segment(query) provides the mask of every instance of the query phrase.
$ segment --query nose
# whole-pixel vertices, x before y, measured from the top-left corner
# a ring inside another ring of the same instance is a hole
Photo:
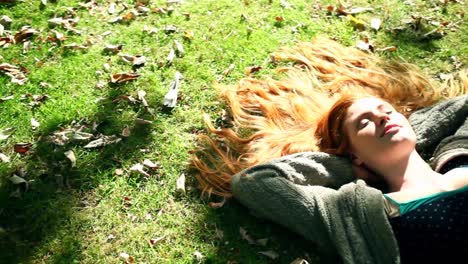
[[[383,125],[388,121],[390,120],[390,117],[388,113],[379,111],[376,111],[374,114],[374,118],[375,118],[374,122],[379,125]]]

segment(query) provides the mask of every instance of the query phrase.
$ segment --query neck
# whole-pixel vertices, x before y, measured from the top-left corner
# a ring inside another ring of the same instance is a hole
[[[411,154],[403,159],[390,164],[383,165],[378,171],[386,172],[381,174],[388,185],[390,192],[402,191],[408,189],[419,188],[425,185],[432,184],[435,177],[441,175],[436,172],[422,159],[418,153],[414,150]]]

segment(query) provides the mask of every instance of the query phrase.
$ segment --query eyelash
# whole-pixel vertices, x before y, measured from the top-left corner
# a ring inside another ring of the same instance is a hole
[[[363,118],[360,123],[360,127],[361,129],[366,127],[369,124],[370,120],[366,117],[367,118]],[[393,110],[389,110],[385,111],[386,114],[389,115],[393,113]],[[361,122],[363,121],[365,120],[365,122]]]

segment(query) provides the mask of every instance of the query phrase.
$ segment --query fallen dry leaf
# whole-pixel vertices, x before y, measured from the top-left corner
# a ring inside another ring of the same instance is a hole
[[[381,19],[377,18],[373,18],[372,20],[371,18],[370,27],[377,31],[379,30],[382,23]]]
[[[139,173],[147,177],[151,177],[150,176],[145,170],[144,172],[144,168],[143,164],[139,163],[137,163],[133,165],[130,169],[130,171],[134,171]]]
[[[11,136],[14,132],[16,130],[12,127],[8,127],[10,128],[7,128],[0,130],[0,140],[4,140]]]
[[[250,236],[244,228],[240,227],[239,230],[241,237],[248,242],[248,243],[253,245],[256,244],[255,240]]]
[[[153,162],[148,159],[146,159],[143,161],[143,165],[151,169],[155,169],[159,168],[159,165],[158,164]]]
[[[262,251],[258,252],[258,253],[268,257],[274,260],[278,258],[279,256],[279,254],[272,250],[267,250],[269,251]]]
[[[112,75],[111,78],[110,82],[113,83],[122,83],[135,80],[140,76],[140,74],[134,73],[118,73]]]
[[[123,44],[112,45],[110,44],[106,44],[104,48],[104,50],[105,52],[117,54],[118,53],[122,50],[123,46]]]
[[[117,143],[121,141],[121,138],[117,136],[113,135],[111,136],[107,136],[103,135],[102,137],[88,143],[84,148],[95,148],[105,146],[111,144]]]
[[[89,49],[87,48],[89,47],[75,43],[71,43],[71,44],[64,45],[63,47],[67,49],[85,50]]]
[[[266,246],[268,241],[268,238],[264,238],[262,239],[258,239],[255,241],[257,245],[264,246]]]
[[[6,163],[10,162],[10,158],[4,154],[2,153],[0,153],[0,161],[4,163]]]
[[[71,150],[67,150],[69,151],[64,152],[64,155],[69,159],[71,163],[71,166],[73,169],[76,165],[76,158],[74,152]]]
[[[124,252],[123,252],[119,254],[119,256],[123,261],[124,259],[125,263],[134,263],[135,259],[131,256],[128,254]]]
[[[218,80],[217,78],[218,82],[222,80],[223,78],[227,76],[234,70],[235,66],[235,64],[231,63],[233,64],[230,64],[228,68],[224,70],[221,76],[219,78],[218,76]]]
[[[167,65],[171,65],[175,57],[175,52],[173,48],[171,48],[169,53],[166,59]]]
[[[144,65],[146,61],[146,57],[141,55],[131,56],[133,55],[123,54],[119,54],[122,60],[133,65],[134,66],[142,66]]]
[[[174,81],[170,84],[170,89],[166,94],[164,97],[164,100],[163,105],[167,107],[173,108],[176,106],[177,102],[179,86],[180,86],[180,81],[183,77],[181,73],[180,72],[176,72],[174,77]]]
[[[198,262],[201,262],[203,260],[204,256],[198,251],[196,251],[193,253],[195,258]]]
[[[180,57],[183,56],[184,52],[184,50],[183,45],[179,42],[180,41],[174,40],[174,45],[175,43],[176,50],[175,50],[177,55]]]
[[[9,95],[11,96],[5,96],[7,97],[0,98],[0,103],[10,100],[14,99],[14,95]]]
[[[146,94],[146,92],[142,90],[140,90],[137,92],[138,98],[144,107],[148,107],[148,104],[145,98]]]
[[[120,169],[116,169],[114,172],[116,175],[121,176],[124,174],[124,170],[119,168]]]
[[[192,40],[194,37],[194,32],[191,30],[186,30],[185,32],[184,30],[184,35],[183,35],[186,40]]]
[[[139,118],[138,117],[135,121],[136,124],[141,125],[146,125],[154,123],[152,121]]]
[[[262,69],[262,67],[260,66],[250,66],[252,67],[247,67],[245,70],[245,74],[246,76],[250,76],[251,74],[256,72]]]
[[[185,193],[185,175],[182,173],[179,177],[176,182],[176,191],[183,193]]]
[[[40,125],[40,124],[36,119],[32,118],[31,119],[30,121],[31,127],[33,130],[37,129]]]
[[[29,151],[32,146],[32,143],[16,143],[14,146],[14,151],[17,153],[24,154],[28,151]]]
[[[162,237],[153,238],[149,240],[151,246],[152,246],[163,240],[166,236],[160,236]]]
[[[14,35],[15,43],[19,43],[34,35],[35,34],[39,33],[38,31],[34,29],[29,26],[23,26],[20,30],[19,32],[18,32]]]
[[[4,15],[0,17],[0,24],[5,27],[4,28],[8,29],[13,21],[11,18],[5,15]]]
[[[125,137],[129,137],[131,134],[131,132],[129,128],[127,127],[126,127],[122,130],[121,135],[121,136]]]
[[[26,180],[19,176],[15,175],[14,175],[8,179],[15,185],[24,185],[27,190],[28,184],[28,182]]]
[[[347,17],[348,19],[355,29],[357,29],[361,30],[365,29],[366,25],[367,24],[363,21],[351,15],[347,15]]]
[[[302,258],[297,258],[290,263],[291,264],[308,264],[310,263],[306,260]]]

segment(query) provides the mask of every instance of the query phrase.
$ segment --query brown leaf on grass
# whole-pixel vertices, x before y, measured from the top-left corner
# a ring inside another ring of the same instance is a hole
[[[4,15],[0,17],[0,24],[6,28],[6,29],[10,28],[11,24],[14,21],[11,18],[5,15]]]
[[[132,10],[126,14],[122,16],[122,20],[126,22],[129,22],[135,19],[139,14],[136,10]]]
[[[302,258],[297,258],[290,263],[291,264],[308,264],[310,263],[306,260]]]
[[[135,261],[134,257],[133,257],[128,254],[124,252],[123,252],[119,254],[119,257],[127,264],[132,263],[136,262]]]
[[[169,53],[166,59],[167,65],[171,65],[175,57],[175,52],[173,48],[171,48]]]
[[[276,252],[272,250],[267,250],[269,251],[262,251],[258,252],[258,253],[268,257],[271,259],[275,260],[276,259],[279,257],[279,254]]]
[[[137,163],[133,165],[130,169],[130,171],[138,172],[139,173],[146,177],[150,177],[150,176],[145,170],[144,172],[144,168],[143,164],[139,163]]]
[[[167,14],[167,9],[163,7],[154,7],[156,8],[151,8],[150,11],[154,13],[161,14]]]
[[[135,67],[143,66],[146,62],[146,57],[141,55],[136,55],[134,56],[126,54],[119,54],[122,60],[128,63],[132,64],[132,66],[137,66]]]
[[[30,50],[32,45],[31,41],[27,41],[23,42],[23,48],[22,53],[25,54]]]
[[[1,64],[0,65],[0,71],[2,71],[11,78],[11,82],[21,85],[23,85],[27,80],[27,79],[24,73],[25,73],[26,69],[13,65],[7,63],[3,63]]]
[[[14,37],[11,35],[8,34],[4,37],[0,37],[0,47],[6,48],[10,45],[15,43]]]
[[[364,30],[366,26],[366,23],[363,21],[351,15],[347,15],[347,17],[350,22],[355,29]]]
[[[127,127],[125,127],[122,131],[120,135],[127,138],[128,137],[131,135],[131,132],[129,128]]]
[[[194,39],[194,32],[191,30],[186,30],[185,32],[184,30],[184,35],[183,35],[186,40],[190,40]]]
[[[209,202],[208,205],[209,206],[212,208],[217,209],[223,207],[226,201],[226,200],[224,197],[223,200],[220,202]]]
[[[136,93],[138,94],[138,98],[144,107],[148,107],[148,104],[145,98],[146,94],[146,92],[142,90],[140,90]]]
[[[8,163],[10,162],[10,158],[4,154],[2,153],[0,153],[0,161],[4,163]]]
[[[148,159],[146,159],[143,161],[143,165],[149,168],[155,170],[153,169],[157,169],[159,168],[159,164],[153,162]]]
[[[15,185],[24,185],[27,189],[28,183],[24,178],[23,178],[19,176],[15,175],[14,175],[9,178],[9,180]]]
[[[110,14],[114,14],[116,10],[116,4],[114,2],[110,2],[112,3],[109,3],[109,5],[107,9],[107,12]]]
[[[146,125],[154,123],[152,121],[139,118],[138,117],[135,121],[136,124],[141,125]]]
[[[196,250],[193,254],[196,260],[200,263],[201,263],[204,257],[201,252],[197,251]]]
[[[63,47],[67,49],[86,50],[90,47],[82,45],[76,43],[72,43],[70,44],[64,45]]]
[[[283,22],[284,20],[285,19],[281,16],[276,16],[275,18],[276,22]]]
[[[122,48],[123,48],[123,44],[112,45],[110,44],[106,44],[104,50],[105,52],[117,54],[117,53],[121,52]]]
[[[115,170],[114,173],[119,176],[122,176],[124,174],[124,170],[119,168]]]
[[[34,29],[29,26],[23,26],[20,30],[19,32],[18,32],[14,35],[15,43],[19,43],[34,35],[35,34],[39,33],[38,31]]]
[[[176,191],[180,192],[181,193],[185,193],[185,175],[182,173],[179,177],[176,182]]]
[[[71,150],[67,150],[69,151],[64,152],[65,157],[71,162],[71,166],[73,169],[76,165],[76,158],[74,152]]]
[[[149,241],[150,245],[153,246],[155,245],[164,239],[167,236],[162,236],[155,238],[151,238]]]
[[[119,73],[111,75],[111,79],[110,82],[113,83],[122,83],[135,80],[136,79],[140,76],[140,74],[134,73]]]
[[[14,96],[12,95],[8,96],[5,97],[1,98],[0,99],[0,103],[13,99],[14,99]]]
[[[377,31],[379,30],[382,23],[381,19],[379,18],[372,18],[370,23],[370,27]]]
[[[179,41],[175,40],[174,41],[174,42],[176,49],[175,48],[176,53],[179,57],[183,56],[184,52],[184,50],[183,46]]]
[[[227,76],[234,70],[235,66],[235,64],[231,63],[233,64],[228,65],[230,66],[224,70],[221,76],[220,75],[217,79],[218,82],[222,80],[223,78]]]
[[[262,69],[262,66],[250,66],[252,67],[247,67],[245,70],[245,74],[246,76],[250,76],[251,74],[256,72]]]
[[[3,140],[7,139],[9,137],[14,133],[15,129],[16,128],[10,127],[8,128],[7,128],[0,130],[0,141]]]
[[[143,28],[143,32],[145,32],[149,34],[150,35],[158,33],[159,30],[158,29],[154,27],[150,27],[146,25],[144,25]]]
[[[255,240],[250,236],[244,228],[240,227],[239,230],[240,234],[242,238],[243,239],[247,241],[248,243],[252,245],[256,244]]]
[[[33,130],[37,129],[40,125],[40,124],[36,119],[32,118],[30,120],[31,127]]]
[[[102,135],[102,137],[92,141],[83,147],[86,148],[94,148],[106,146],[112,144],[117,143],[121,141],[121,138],[115,135],[109,136]]]
[[[268,242],[268,238],[264,238],[262,239],[258,239],[255,241],[257,245],[264,246],[266,246]]]
[[[32,146],[32,143],[16,143],[14,146],[14,152],[21,154],[24,154],[29,151]]]
[[[52,37],[49,36],[48,40],[55,42],[60,42],[66,40],[67,38],[64,34],[56,30],[51,30],[52,33],[54,33],[54,36]]]

